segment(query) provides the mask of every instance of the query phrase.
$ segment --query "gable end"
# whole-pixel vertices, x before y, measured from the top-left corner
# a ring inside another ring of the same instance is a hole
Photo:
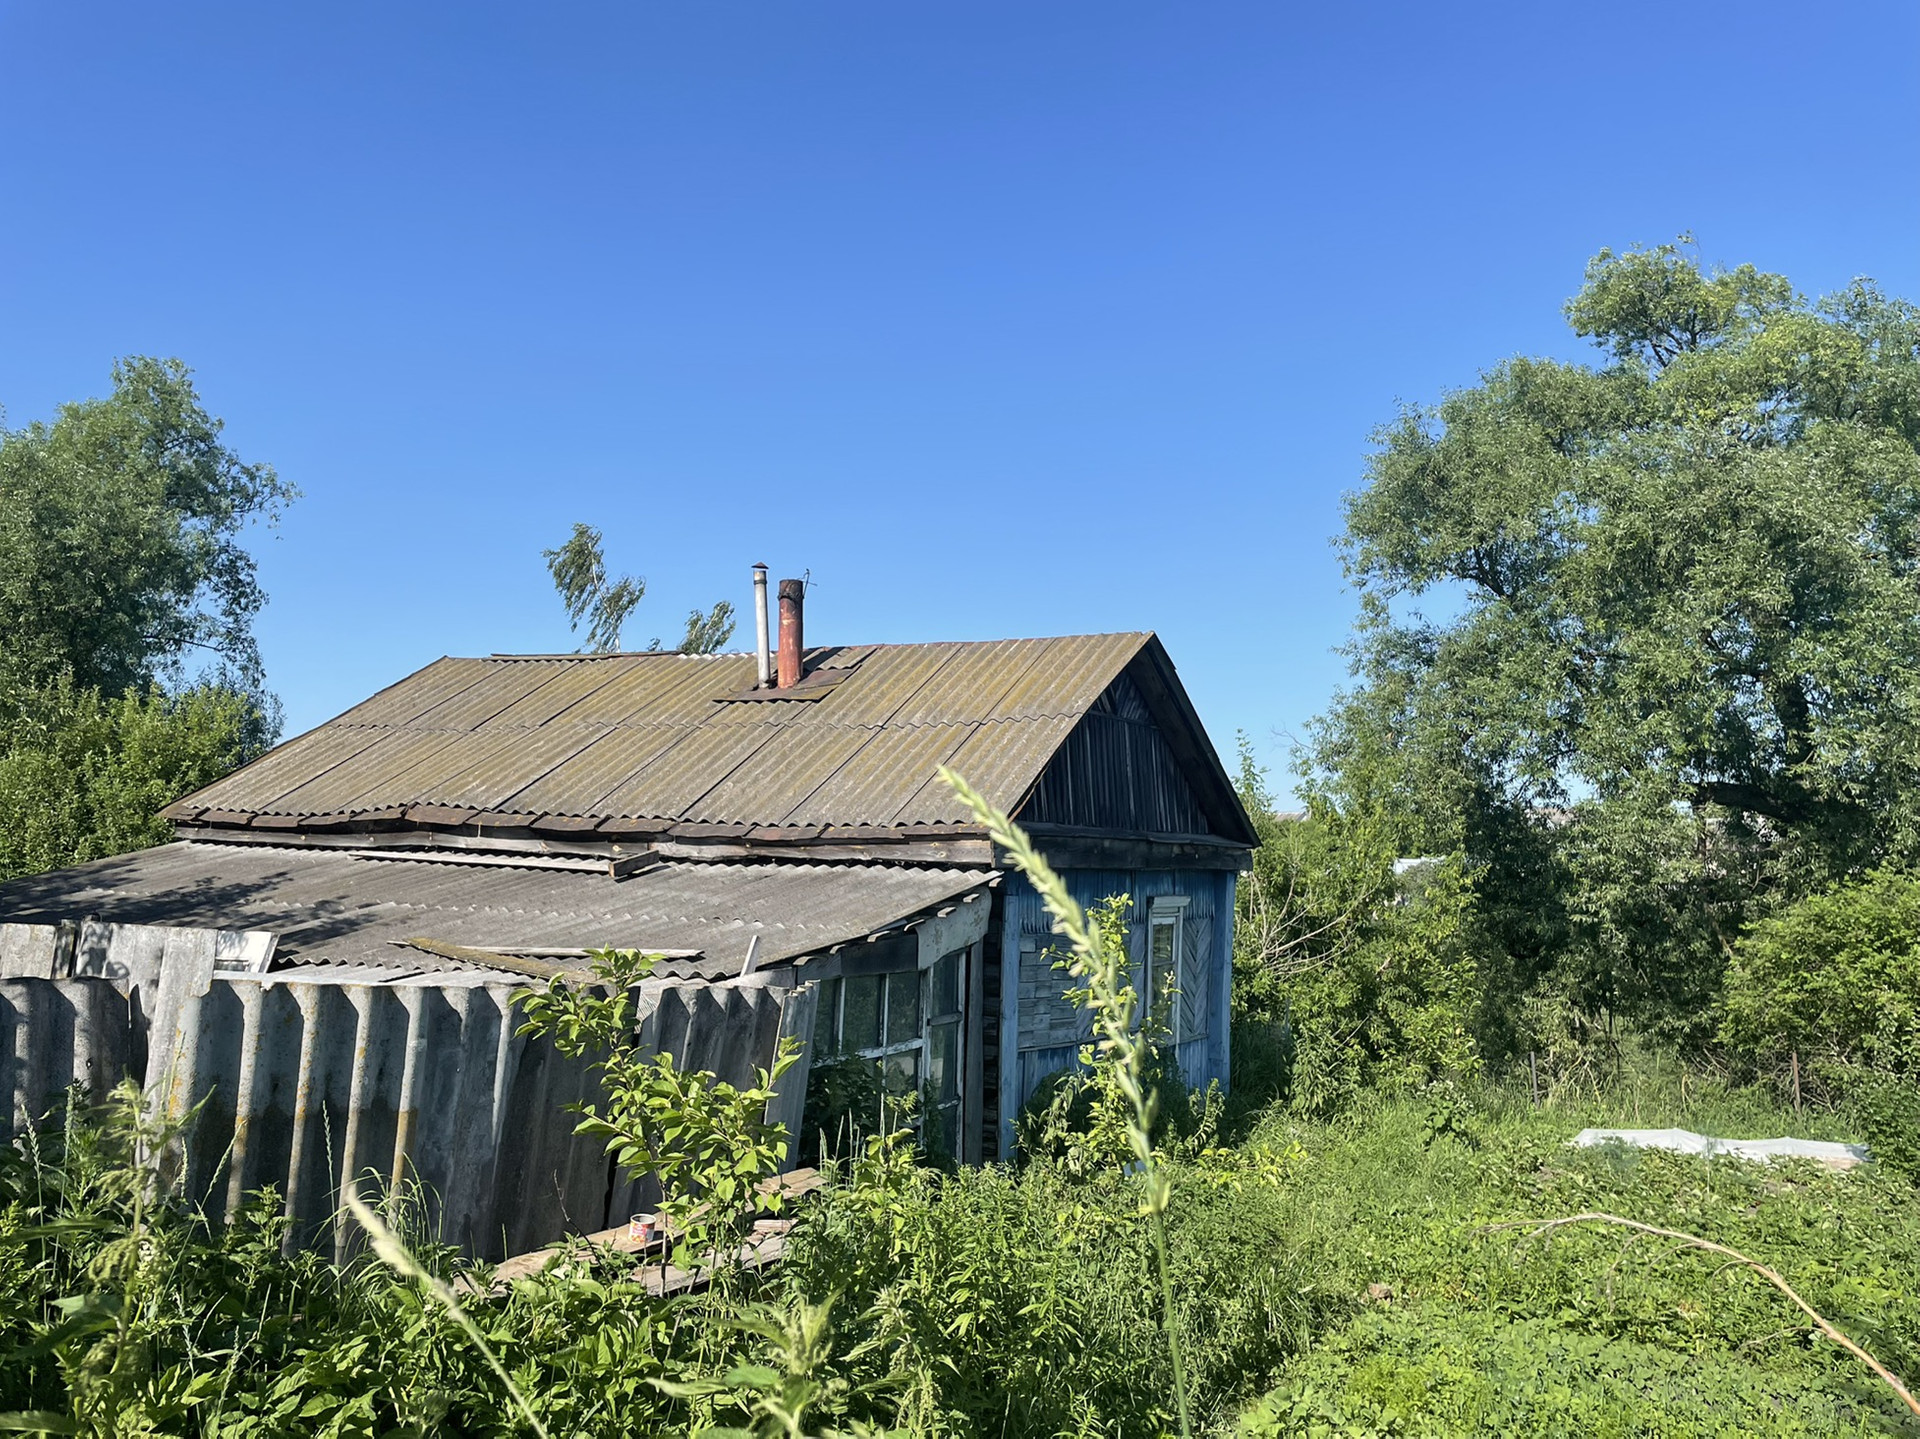
[[[1019,817],[1022,822],[1137,834],[1213,836],[1216,832],[1136,683],[1124,672],[1106,688],[1046,766]]]

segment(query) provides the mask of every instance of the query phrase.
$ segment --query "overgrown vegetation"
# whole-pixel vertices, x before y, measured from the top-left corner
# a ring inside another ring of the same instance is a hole
[[[1901,1375],[1920,1373],[1920,1205],[1895,1175],[1567,1148],[1567,1137],[1590,1122],[1854,1137],[1843,1118],[1811,1112],[1801,1125],[1768,1094],[1648,1062],[1599,1093],[1564,1092],[1536,1109],[1524,1092],[1471,1080],[1452,1094],[1372,1094],[1330,1121],[1239,1101],[1220,1141],[1198,1148],[1173,1131],[1159,1149],[1174,1200],[1165,1212],[1174,1309],[1196,1431],[1283,1434],[1920,1435],[1890,1393],[1753,1276],[1597,1231],[1535,1244],[1488,1226],[1600,1208],[1716,1238],[1773,1265],[1833,1323]],[[713,1293],[655,1300],[634,1277],[633,1259],[580,1254],[498,1293],[481,1286],[461,1302],[551,1434],[678,1434],[710,1423],[810,1435],[867,1427],[949,1435],[1165,1434],[1178,1424],[1139,1180],[1112,1166],[1081,1175],[1053,1163],[940,1172],[918,1165],[908,1145],[876,1139],[802,1218],[784,1268]],[[42,1432],[95,1434],[510,1435],[530,1432],[500,1380],[459,1326],[411,1279],[365,1257],[343,1270],[279,1247],[284,1228],[269,1194],[228,1226],[205,1227],[182,1198],[143,1200],[146,1173],[131,1161],[138,1106],[127,1101],[105,1127],[69,1125],[8,1156],[0,1212],[0,1409],[39,1412]],[[405,1195],[384,1210],[424,1266],[451,1282],[466,1269],[412,1232]],[[764,1405],[801,1385],[809,1394],[793,1431],[769,1421]]]
[[[1364,486],[1349,498],[1344,552],[1362,607],[1351,651],[1356,681],[1312,735],[1305,789],[1349,826],[1385,815],[1400,856],[1455,855],[1474,894],[1465,929],[1484,995],[1475,1036],[1486,1060],[1510,1063],[1530,1052],[1575,1065],[1634,1030],[1694,1048],[1712,1041],[1726,952],[1750,922],[1878,864],[1915,862],[1915,796],[1920,777],[1920,637],[1914,557],[1920,542],[1920,311],[1861,282],[1818,302],[1750,266],[1712,271],[1685,244],[1597,255],[1566,316],[1605,356],[1598,366],[1519,358],[1381,430]]]
[[[252,623],[266,600],[241,537],[250,525],[273,522],[295,493],[267,466],[247,462],[220,441],[221,423],[205,413],[184,364],[135,357],[115,365],[110,396],[65,406],[54,419],[0,435],[0,879],[139,848],[168,837],[157,810],[263,751],[278,734],[278,706],[264,688]]]
[[[1709,274],[1679,247],[1598,256],[1568,316],[1608,352],[1603,369],[1521,360],[1389,428],[1349,516],[1348,555],[1363,597],[1355,677],[1302,758],[1303,813],[1284,815],[1244,754],[1240,788],[1262,842],[1238,895],[1232,1093],[1189,1094],[1125,978],[1125,895],[1082,913],[1003,814],[978,812],[1049,904],[1073,996],[1092,1013],[1093,1042],[1022,1118],[1019,1163],[966,1169],[916,1148],[911,1105],[860,1062],[818,1068],[827,1186],[798,1216],[777,1271],[735,1269],[728,1259],[790,1137],[764,1122],[779,1065],[743,1090],[684,1073],[635,1046],[629,998],[646,958],[605,950],[592,984],[561,983],[527,999],[527,1020],[574,1055],[597,1055],[608,1094],[581,1123],[659,1187],[680,1263],[705,1270],[705,1288],[658,1298],[632,1256],[575,1246],[542,1272],[503,1285],[420,1232],[418,1195],[391,1193],[362,1222],[373,1246],[341,1269],[293,1252],[272,1193],[214,1226],[142,1161],[184,1138],[154,1130],[131,1091],[0,1153],[0,1425],[41,1433],[250,1435],[1023,1434],[1920,1436],[1900,1381],[1920,1374],[1920,853],[1914,845],[1920,453],[1920,313],[1863,285],[1816,305],[1753,269]],[[130,668],[131,690],[57,664],[14,683],[11,749],[0,761],[1,863],[28,866],[142,841],[160,796],[246,754],[264,720],[237,687],[155,689],[165,646]],[[1844,1172],[1568,1144],[1589,1124],[1869,1141],[1876,1163]],[[608,582],[594,531],[549,554],[563,598],[596,647],[614,647],[639,582]],[[80,415],[72,438],[8,436],[0,458],[44,487],[61,445],[119,432],[114,415]],[[237,571],[214,561],[194,584],[214,583],[214,616],[251,614]],[[183,373],[124,375],[132,414]],[[201,464],[265,504],[271,484]]]

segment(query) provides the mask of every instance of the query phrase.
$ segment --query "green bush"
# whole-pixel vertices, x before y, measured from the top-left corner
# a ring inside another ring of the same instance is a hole
[[[915,1168],[902,1157],[864,1161],[856,1183],[836,1190],[797,1233],[780,1281],[793,1296],[834,1294],[838,1346],[851,1380],[874,1396],[855,1417],[921,1432],[960,1435],[1089,1433],[1157,1436],[1174,1428],[1172,1377],[1160,1332],[1148,1234],[1138,1221],[1140,1183],[1112,1173],[1088,1180],[1051,1165],[965,1169],[946,1177]],[[1289,1243],[1283,1196],[1255,1176],[1180,1167],[1174,1170],[1168,1246],[1196,1423],[1221,1423],[1264,1386],[1313,1330],[1314,1310],[1302,1293],[1307,1277]]]
[[[1815,894],[1756,924],[1737,946],[1726,979],[1723,1036],[1730,1044],[1762,1054],[1800,1053],[1802,1060],[1832,1069],[1858,1068],[1896,1074],[1920,1074],[1920,875],[1883,869],[1860,881]]]
[[[230,689],[206,685],[171,696],[156,688],[112,698],[64,679],[38,688],[11,691],[0,698],[0,879],[43,871],[160,844],[172,837],[172,825],[158,817],[161,808],[262,753],[272,739],[272,723],[252,697]]]
[[[1239,790],[1261,841],[1237,887],[1233,1009],[1237,1022],[1286,1026],[1291,1103],[1304,1114],[1333,1114],[1368,1085],[1407,1087],[1476,1069],[1480,975],[1465,938],[1473,894],[1459,853],[1402,865],[1413,839],[1393,818],[1391,805],[1376,796],[1346,796],[1342,804],[1316,793],[1305,816],[1280,815],[1243,739]]]

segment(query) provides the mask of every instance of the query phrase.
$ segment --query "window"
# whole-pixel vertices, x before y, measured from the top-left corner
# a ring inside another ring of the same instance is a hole
[[[1185,913],[1189,902],[1186,896],[1161,896],[1150,900],[1148,914],[1146,968],[1147,1016],[1152,1028],[1178,1043],[1194,1037],[1193,1010],[1186,971]]]
[[[963,1005],[962,1001],[964,960],[967,952],[962,950],[943,955],[929,971],[927,983],[926,1072],[925,1104],[930,1123],[926,1132],[929,1145],[954,1155],[958,1153],[962,1103]]]
[[[907,969],[872,975],[851,975],[828,982],[822,989],[813,1042],[816,1061],[836,1057],[857,1057],[875,1062],[892,1094],[917,1093],[920,1098],[918,1121],[929,1145],[948,1150],[957,1149],[962,1108],[966,966],[967,949],[941,956],[928,970]]]

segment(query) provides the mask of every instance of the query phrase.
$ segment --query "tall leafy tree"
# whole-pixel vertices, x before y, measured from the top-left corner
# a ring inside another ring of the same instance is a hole
[[[633,576],[609,577],[605,563],[602,531],[584,523],[576,523],[567,541],[542,553],[573,630],[586,623],[588,653],[619,652],[624,624],[646,593],[646,579]],[[709,654],[722,650],[736,629],[733,606],[722,599],[709,611],[691,610],[678,653]],[[657,637],[646,648],[658,652],[663,645]]]
[[[1477,858],[1488,931],[1515,970],[1499,981],[1510,993],[1554,970],[1574,1008],[1605,1023],[1625,1014],[1677,1022],[1701,1013],[1726,945],[1757,904],[1916,846],[1915,799],[1920,779],[1920,311],[1864,282],[1815,303],[1776,274],[1706,268],[1681,244],[1597,255],[1566,315],[1606,356],[1598,366],[1514,358],[1432,407],[1408,410],[1379,433],[1364,487],[1348,500],[1345,557],[1363,607],[1352,649],[1356,680],[1318,731],[1315,759],[1331,792],[1354,762],[1436,832],[1454,835]]]
[[[66,405],[52,421],[0,432],[0,685],[42,685],[62,675],[111,695],[212,665],[248,687],[260,681],[260,660],[251,625],[265,600],[241,534],[255,521],[273,522],[294,493],[268,466],[246,462],[220,440],[222,425],[202,408],[186,367],[178,361],[131,357],[115,365],[110,396]]]
[[[206,413],[181,362],[132,357],[115,365],[110,396],[65,405],[52,421],[0,432],[0,878],[155,844],[170,832],[155,816],[166,804],[261,752],[273,739],[275,706],[264,690],[252,623],[265,600],[241,536],[253,522],[274,521],[294,492],[267,466],[248,463],[220,441],[221,423]]]
[[[587,625],[587,650],[594,653],[618,652],[623,624],[645,595],[646,580],[628,575],[610,581],[605,564],[602,533],[586,523],[576,523],[569,538],[557,548],[541,552],[573,629],[578,630],[583,620]]]

